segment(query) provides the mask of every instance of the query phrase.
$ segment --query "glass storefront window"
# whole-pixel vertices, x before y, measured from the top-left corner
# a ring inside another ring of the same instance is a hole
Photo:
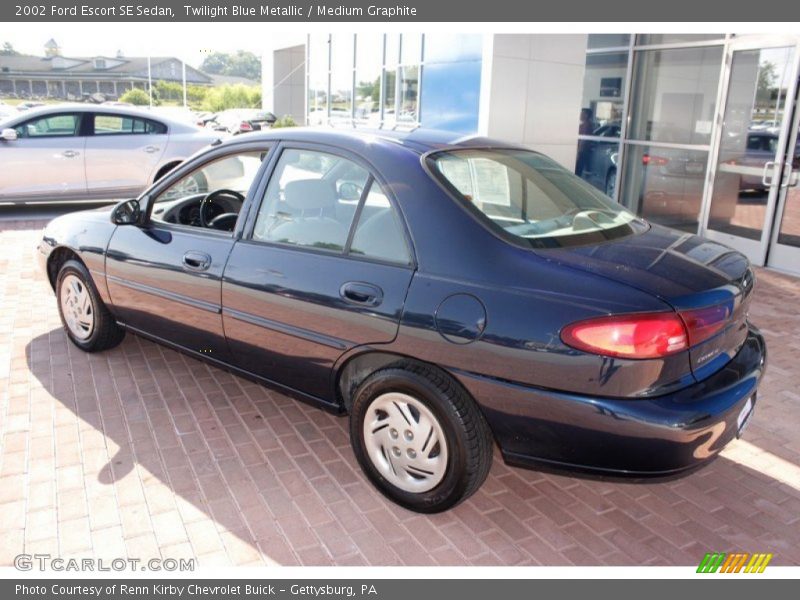
[[[579,131],[580,135],[602,135],[606,137],[618,137],[621,123],[626,82],[628,52],[617,52],[615,53],[587,54],[585,67]],[[602,129],[602,133],[597,132]]]
[[[308,124],[315,125],[325,123],[328,117],[328,88],[329,66],[329,35],[310,35],[308,45],[309,66],[308,81]]]
[[[399,62],[400,54],[400,34],[391,33],[386,34],[385,51],[385,65],[388,67],[396,66]]]
[[[636,41],[636,45],[648,45],[663,44],[700,42],[704,41],[721,40],[725,39],[725,34],[714,33],[710,34],[685,34],[677,33],[657,34],[638,34]]]
[[[785,92],[794,76],[793,69],[794,47],[736,51],[733,55],[729,87],[722,128],[718,162],[709,212],[708,228],[752,240],[761,240],[771,186],[764,178],[766,172],[772,177],[770,166],[781,160],[777,154],[780,129],[785,116],[786,100]]]
[[[383,34],[358,34],[356,38],[356,66],[355,89],[355,120],[377,127],[380,123],[381,76],[384,46]]]
[[[625,164],[620,201],[632,211],[653,222],[692,233],[697,231],[703,194],[708,155],[707,151],[666,148],[653,146],[627,145],[625,155]]]
[[[389,69],[387,68],[384,73],[383,82],[384,108],[384,120],[388,121],[392,121],[396,119],[395,103],[396,101],[397,69]]]
[[[614,198],[617,184],[619,147],[619,142],[606,142],[580,139],[578,145],[575,173],[583,179],[610,197]]]
[[[437,62],[451,62],[481,59],[483,50],[483,36],[479,34],[440,34],[426,34],[425,39],[424,59],[426,63]]]
[[[330,116],[331,120],[352,118],[354,50],[354,36],[350,34],[334,34],[331,38],[331,65]]]
[[[400,96],[398,121],[407,122],[414,122],[418,121],[419,66],[404,66],[399,69],[400,84],[399,89]]]
[[[587,48],[589,49],[610,48],[628,46],[630,42],[630,34],[588,34]]]
[[[634,85],[630,100],[631,114],[630,137],[637,140],[673,143],[706,145],[710,143],[723,51],[722,46],[696,48],[640,51],[635,53],[634,66]]]
[[[417,33],[418,34],[403,34],[402,39],[401,63],[407,65],[414,65],[420,63],[422,52],[422,35]]]

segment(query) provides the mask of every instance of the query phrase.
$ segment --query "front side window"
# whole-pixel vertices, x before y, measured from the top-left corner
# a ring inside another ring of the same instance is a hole
[[[18,137],[23,138],[54,137],[66,137],[78,135],[78,129],[80,122],[80,117],[76,114],[59,114],[57,115],[51,115],[31,120],[15,127]]]
[[[266,156],[267,150],[239,152],[224,156],[203,164],[182,177],[164,190],[155,198],[151,215],[152,220],[175,224],[229,231],[233,231],[246,196],[259,170],[262,161]]]
[[[439,152],[428,157],[428,163],[434,175],[444,182],[464,205],[483,222],[512,242],[535,248],[549,248],[601,242],[644,230],[645,226],[631,213],[587,183],[545,156],[527,150],[471,149]]]

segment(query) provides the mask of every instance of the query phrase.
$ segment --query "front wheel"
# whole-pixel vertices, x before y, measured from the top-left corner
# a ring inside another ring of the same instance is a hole
[[[371,374],[356,390],[350,415],[350,436],[355,455],[365,474],[382,493],[395,502],[417,512],[431,513],[443,511],[466,499],[478,489],[488,474],[492,459],[492,438],[488,426],[474,401],[447,376],[433,369],[412,363],[399,363]]]
[[[56,284],[56,292],[60,317],[68,337],[77,346],[86,352],[95,352],[112,348],[121,342],[125,334],[124,330],[117,324],[100,297],[85,266],[76,260],[67,260],[59,271]]]

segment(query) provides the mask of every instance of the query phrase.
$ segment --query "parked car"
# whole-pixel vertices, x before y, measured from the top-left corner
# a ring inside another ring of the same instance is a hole
[[[45,103],[36,101],[25,101],[17,105],[17,111],[22,112],[30,110],[36,108],[40,107],[45,106]]]
[[[272,112],[256,109],[229,109],[216,114],[213,119],[206,122],[206,126],[210,125],[216,130],[225,131],[233,135],[255,131],[268,128],[278,119]]]
[[[755,278],[745,256],[720,244],[645,222],[545,156],[501,141],[430,132],[284,129],[233,138],[193,157],[136,198],[108,208],[60,216],[46,227],[39,248],[40,262],[55,292],[66,335],[88,353],[113,348],[129,330],[266,384],[349,419],[352,448],[365,474],[382,493],[403,506],[425,513],[447,509],[476,491],[489,471],[495,441],[508,463],[640,476],[673,474],[705,463],[743,431],[753,412],[766,360],[765,339],[747,319]],[[175,197],[185,180],[232,162],[247,165],[239,180],[217,189]]]
[[[778,134],[763,130],[752,130],[743,135],[724,139],[720,148],[720,172],[729,174],[738,180],[740,191],[750,190],[760,195],[763,202],[767,199],[766,193],[769,189],[769,185],[765,184],[765,166],[774,165],[779,138]],[[793,168],[797,168],[800,164],[800,141],[794,151]],[[771,172],[767,174],[771,177]]]
[[[0,100],[0,121],[2,121],[17,113],[14,107]]]
[[[200,149],[219,138],[218,134],[140,110],[110,106],[58,105],[28,111],[0,123],[0,201],[7,202],[75,201],[125,198],[137,194]],[[202,192],[204,182],[195,182],[191,189]]]
[[[608,143],[594,140],[579,140],[579,159],[576,168],[581,171],[578,175],[598,189],[606,193],[609,197],[613,198],[616,191],[619,149],[619,141],[621,126],[620,122],[610,122],[599,127],[592,132],[594,136],[610,138]]]

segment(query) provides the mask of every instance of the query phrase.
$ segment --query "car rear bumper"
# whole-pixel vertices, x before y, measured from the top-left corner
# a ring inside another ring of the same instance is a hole
[[[756,391],[766,366],[766,346],[762,335],[751,325],[745,342],[735,357],[723,368],[704,380],[674,393],[653,398],[633,399],[590,397],[528,387],[460,372],[454,373],[479,403],[507,462],[530,467],[544,466],[592,471],[611,474],[648,475],[665,475],[696,466],[711,458],[739,434],[739,421],[747,401],[752,398],[755,409]]]

